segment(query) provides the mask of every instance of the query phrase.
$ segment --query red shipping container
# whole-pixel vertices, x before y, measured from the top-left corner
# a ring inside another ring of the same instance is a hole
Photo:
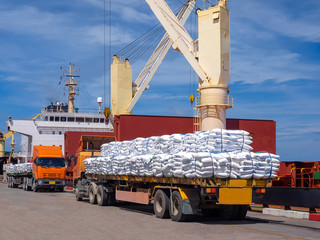
[[[154,116],[134,115],[123,115],[119,116],[115,116],[114,128],[116,137],[119,141],[130,140],[140,137],[160,136],[161,135],[179,133],[184,134],[193,132],[193,118],[191,117]],[[258,120],[236,119],[227,119],[227,129],[241,129],[249,132],[253,138],[253,143],[250,145],[253,147],[253,151],[267,151],[271,153],[276,153],[276,122],[271,120]]]

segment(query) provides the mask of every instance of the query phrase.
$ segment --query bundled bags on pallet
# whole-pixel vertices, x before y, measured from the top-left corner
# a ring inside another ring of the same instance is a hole
[[[87,173],[107,175],[122,175],[145,176],[191,178],[217,178],[248,179],[252,178],[257,179],[270,179],[275,177],[279,168],[279,156],[267,153],[240,152],[226,153],[218,153],[200,152],[196,153],[186,152],[181,152],[173,155],[167,154],[145,155],[129,156],[113,157],[115,158],[106,157],[93,157],[85,160],[85,164]]]
[[[7,174],[11,174],[24,173],[31,173],[32,171],[32,163],[22,163],[20,164],[14,164],[16,165],[11,164],[7,166],[7,171],[6,169]]]
[[[234,130],[214,129],[209,131],[192,134],[177,134],[146,138],[138,138],[132,141],[114,142],[101,145],[102,156],[85,160],[85,164],[87,173],[110,175],[124,175],[164,177],[209,178],[213,177],[217,178],[248,179],[252,178],[259,179],[270,179],[276,177],[279,166],[279,156],[263,152],[259,153],[248,152],[252,149],[250,145],[252,142],[248,132],[240,130]]]
[[[216,153],[221,152],[248,151],[252,150],[251,143],[252,143],[251,138],[248,132],[241,130],[212,129],[214,130],[190,134],[179,134],[165,135],[157,137],[156,136],[148,138],[137,138],[131,141],[114,142],[103,144],[101,147],[102,156],[106,157],[139,155],[156,154],[175,154],[183,151],[186,152],[214,152]]]

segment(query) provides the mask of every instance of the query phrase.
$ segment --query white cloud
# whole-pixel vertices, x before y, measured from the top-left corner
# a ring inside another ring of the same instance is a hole
[[[312,1],[279,1],[275,0],[269,1],[261,1],[248,0],[244,1],[234,1],[229,3],[232,9],[232,15],[235,15],[239,19],[246,19],[256,24],[260,27],[269,31],[285,36],[293,38],[297,38],[302,41],[320,42],[320,26],[319,28],[320,17],[319,13],[320,9],[319,1],[316,0]],[[239,25],[239,22],[235,23]]]

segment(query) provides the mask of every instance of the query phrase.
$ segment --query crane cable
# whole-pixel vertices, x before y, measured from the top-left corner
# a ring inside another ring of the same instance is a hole
[[[129,44],[116,53],[116,55],[120,56],[124,56],[129,59],[131,64],[135,62],[143,56],[149,51],[152,49],[151,47],[156,45],[160,36],[165,34],[165,30],[164,29],[160,23],[158,23],[158,24],[151,28]],[[180,6],[175,12],[175,14],[177,14],[181,8]]]
[[[108,90],[109,94],[108,102],[108,106],[111,107],[111,89],[110,85],[111,81],[111,61],[112,41],[112,8],[112,0],[109,0],[109,54],[108,52],[109,59],[108,63],[109,71],[109,86]],[[106,103],[106,100],[105,101]]]
[[[104,62],[103,66],[104,78],[104,107],[106,107],[106,15],[105,17],[106,13],[106,0],[104,0]]]
[[[106,0],[104,0],[104,63],[103,67],[104,77],[104,107],[109,106],[110,106],[110,95],[111,93],[110,84],[107,85],[106,82],[106,37]],[[112,36],[111,32],[112,18],[112,0],[109,0],[109,21],[108,25],[109,29],[108,43],[108,65],[109,75],[108,73],[109,79],[109,84],[111,80],[111,48]],[[108,99],[107,97],[107,91],[109,95]]]

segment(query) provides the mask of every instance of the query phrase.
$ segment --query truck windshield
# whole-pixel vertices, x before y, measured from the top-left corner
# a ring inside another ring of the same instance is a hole
[[[65,159],[63,158],[53,158],[47,157],[43,157],[38,159],[38,165],[44,167],[65,167]]]

